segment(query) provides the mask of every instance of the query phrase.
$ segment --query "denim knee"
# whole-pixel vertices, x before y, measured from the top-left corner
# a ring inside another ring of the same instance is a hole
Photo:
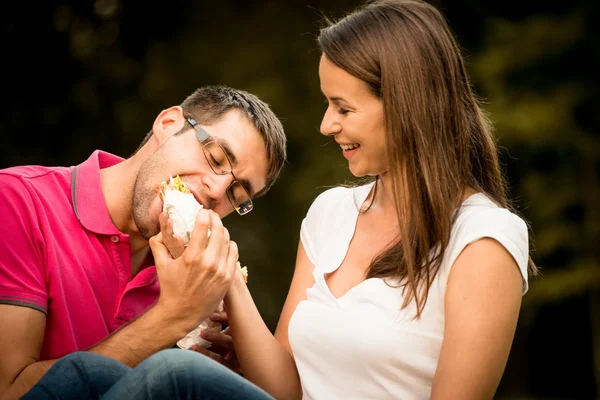
[[[190,350],[176,349],[167,349],[159,352],[147,359],[145,363],[148,370],[166,370],[178,376],[202,375],[212,369],[222,367],[219,363],[203,355]]]
[[[115,360],[98,354],[82,351],[69,354],[58,360],[32,389],[26,395],[23,399],[71,399],[98,398],[132,369]]]
[[[107,357],[99,354],[83,351],[79,351],[77,352],[71,353],[61,358],[58,362],[61,362],[62,364],[85,365],[90,363],[93,364],[104,363],[107,359]]]
[[[174,349],[169,349],[158,352],[144,361],[116,383],[102,399],[107,400],[117,400],[128,399],[133,400],[180,399],[202,399],[206,400],[217,399],[250,399],[263,400],[272,398],[259,388],[224,366],[208,357],[190,350]]]

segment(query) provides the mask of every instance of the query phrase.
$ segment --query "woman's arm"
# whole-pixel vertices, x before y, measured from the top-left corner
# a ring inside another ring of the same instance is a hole
[[[452,267],[445,296],[445,330],[441,353],[432,388],[431,399],[492,399],[502,376],[509,354],[516,328],[522,296],[522,278],[515,260],[499,242],[490,238],[483,238],[469,245],[464,249]]]
[[[300,301],[306,299],[306,289],[312,286],[314,282],[312,275],[313,266],[307,256],[300,241],[298,252],[295,271],[285,304],[274,337],[271,333],[262,319],[245,284],[240,276],[234,281],[225,298],[225,309],[228,315],[230,328],[238,359],[245,377],[278,399],[292,399],[301,398],[302,392],[299,378],[294,360],[291,352],[287,335],[289,322],[293,312]]]

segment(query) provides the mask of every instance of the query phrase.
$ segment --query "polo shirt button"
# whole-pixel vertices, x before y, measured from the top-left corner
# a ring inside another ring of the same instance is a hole
[[[119,242],[119,237],[117,236],[112,236],[111,239],[112,242],[117,243]]]

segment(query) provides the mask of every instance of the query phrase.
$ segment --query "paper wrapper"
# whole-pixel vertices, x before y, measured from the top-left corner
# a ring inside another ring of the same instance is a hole
[[[183,338],[177,342],[177,346],[183,349],[190,349],[194,345],[199,345],[206,348],[210,347],[212,343],[206,340],[201,337],[201,332],[206,329],[208,329],[214,332],[220,332],[222,329],[222,324],[213,321],[208,318],[199,325],[199,326],[189,333]],[[223,301],[221,301],[218,306],[215,310],[215,312],[219,312],[223,311]]]
[[[199,210],[203,208],[201,204],[198,203],[189,189],[177,175],[174,179],[171,175],[169,180],[160,184],[157,188],[161,196],[163,203],[163,211],[167,212],[173,224],[173,233],[183,239],[184,245],[188,244],[194,225]],[[201,332],[206,329],[218,332],[222,330],[222,325],[207,318],[195,329],[189,333],[176,344],[181,348],[188,349],[196,344],[206,348],[210,347],[211,342],[204,340],[201,336]],[[238,266],[241,270],[246,282],[247,280],[247,268],[241,266],[238,261]],[[219,312],[223,311],[223,302],[221,301],[214,312]],[[209,229],[208,236],[212,233]]]
[[[173,230],[174,234],[182,238],[184,242],[184,245],[187,245],[192,233],[196,217],[200,209],[203,209],[202,205],[197,202],[191,193],[186,193],[170,189],[164,190],[163,201],[163,211],[167,212],[173,224]]]
[[[206,329],[208,329],[214,332],[220,332],[222,329],[222,324],[213,321],[208,318],[199,325],[199,326],[189,333],[183,338],[177,342],[177,346],[183,349],[190,349],[194,345],[199,345],[205,348],[209,348],[211,346],[212,342],[206,340],[201,337],[201,332]],[[238,260],[238,268],[240,268],[245,281],[247,282],[247,267],[242,267]],[[223,301],[221,301],[215,310],[215,312],[219,312],[223,311]]]

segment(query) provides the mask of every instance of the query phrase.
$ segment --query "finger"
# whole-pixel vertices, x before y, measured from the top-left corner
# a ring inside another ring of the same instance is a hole
[[[210,317],[211,320],[215,322],[218,322],[224,324],[228,324],[228,317],[227,313],[223,311],[224,312],[213,312]]]
[[[237,243],[234,241],[230,240],[229,243],[228,249],[227,264],[227,268],[228,270],[231,274],[231,276],[236,276],[233,274],[237,273],[237,262],[239,258],[239,253]]]
[[[231,350],[234,349],[233,341],[231,336],[220,332],[216,332],[208,330],[203,330],[201,333],[202,338],[211,342],[214,344]]]
[[[219,216],[214,212],[209,210],[210,223],[211,233],[208,239],[209,241],[209,246],[213,242],[220,245],[225,242],[225,228],[223,225],[222,221]]]
[[[223,357],[224,357],[233,350],[214,344],[212,344],[205,348],[208,350]]]
[[[164,243],[171,255],[173,259],[179,258],[185,249],[185,247],[183,239],[175,235],[173,229],[173,222],[169,216],[167,212],[162,212],[159,216],[160,229],[163,234],[162,238]]]
[[[167,212],[163,211],[159,216],[159,220],[160,228],[161,232],[165,233],[167,232],[169,217]]]
[[[197,345],[193,345],[191,349],[192,350],[202,354],[220,363],[224,364],[226,361],[223,356],[222,356],[211,351],[201,346]]]
[[[169,238],[175,238],[178,236],[175,236],[173,225],[173,220],[167,215],[167,219],[165,225],[165,231],[164,229],[165,234],[164,237],[165,239]]]
[[[182,255],[185,250],[185,245],[183,239],[178,236],[173,235],[169,241],[167,242],[167,246],[169,251],[174,259],[178,258]],[[172,222],[169,223],[172,224]]]
[[[150,238],[149,243],[155,262],[156,266],[159,267],[164,265],[170,261],[171,257],[167,249],[162,240],[162,233],[158,233],[158,234]]]
[[[206,259],[214,261],[216,266],[221,266],[223,261],[220,261],[226,257],[222,253],[222,249],[226,244],[225,237],[226,231],[220,219],[216,213],[209,211],[211,234],[209,238],[205,253]],[[227,244],[229,241],[227,238]]]
[[[230,236],[229,232],[227,228],[223,227],[223,241],[221,247],[220,245],[219,259],[223,265],[224,264],[227,263],[227,259],[229,250],[230,240]]]
[[[163,240],[169,251],[174,259],[179,258],[185,250],[185,246],[183,238],[175,235],[173,231],[173,221],[169,218],[167,225],[165,233],[163,236]]]
[[[210,210],[200,209],[197,214],[193,229],[186,251],[192,255],[196,255],[204,251],[206,247],[206,243],[208,235],[208,229],[212,229],[211,228]]]
[[[190,349],[202,354],[220,363],[238,374],[243,376],[243,373],[239,365],[239,362],[237,362],[237,358],[230,360],[226,360],[224,357],[202,347],[202,346],[195,345]]]
[[[229,351],[224,357],[224,359],[230,362],[237,362],[237,359],[235,351]]]

